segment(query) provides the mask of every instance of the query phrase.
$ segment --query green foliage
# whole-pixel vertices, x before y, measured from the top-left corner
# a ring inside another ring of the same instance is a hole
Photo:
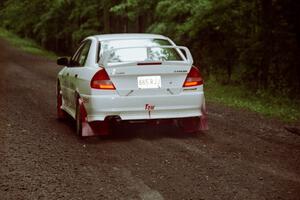
[[[267,116],[274,117],[281,119],[285,121],[290,122],[300,121],[300,101],[292,100],[284,96],[274,96],[272,93],[260,90],[254,93],[245,86],[237,85],[222,85],[212,78],[210,81],[207,81],[205,86],[206,92],[206,98],[208,101],[220,103],[233,107],[244,108],[256,112],[261,113]]]
[[[56,59],[56,55],[53,53],[43,49],[37,43],[30,39],[23,39],[16,35],[2,28],[0,28],[0,38],[2,38],[6,40],[12,44],[14,46],[20,48],[24,51],[33,54],[38,55],[45,56],[51,59]]]
[[[112,12],[120,16],[126,17],[130,20],[135,20],[140,16],[147,14],[150,10],[150,12],[154,9],[156,4],[157,4],[158,0],[144,1],[146,0],[124,0],[119,3],[114,5],[110,10]]]

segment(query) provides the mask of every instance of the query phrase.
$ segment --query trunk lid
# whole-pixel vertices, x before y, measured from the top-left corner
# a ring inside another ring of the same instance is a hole
[[[150,63],[145,65],[141,65],[138,63],[134,63],[120,64],[112,66],[105,68],[115,86],[117,91],[120,96],[136,96],[159,95],[173,95],[178,94],[182,91],[182,87],[188,73],[192,65],[186,63],[180,62],[164,62],[159,65]]]
[[[116,90],[120,96],[136,96],[159,95],[173,95],[178,94],[182,91],[182,87],[187,76],[193,64],[193,59],[190,52],[186,47],[178,46],[163,46],[137,46],[116,48],[112,48],[104,53],[100,65],[104,67],[116,88]]]

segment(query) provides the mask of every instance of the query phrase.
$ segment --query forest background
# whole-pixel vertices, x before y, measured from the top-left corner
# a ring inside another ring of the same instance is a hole
[[[145,32],[163,34],[174,40],[179,45],[184,45],[190,48],[195,59],[195,64],[199,67],[208,83],[207,90],[215,100],[229,104],[236,104],[241,107],[245,107],[267,113],[282,112],[277,115],[286,115],[291,112],[294,119],[300,118],[299,98],[300,94],[300,68],[299,64],[300,56],[300,21],[298,15],[300,3],[294,0],[150,0],[34,0],[1,0],[0,5],[0,27],[10,31],[24,38],[30,38],[47,50],[53,51],[60,55],[71,55],[84,37],[95,34],[112,33],[141,33]],[[290,108],[284,106],[293,106]]]

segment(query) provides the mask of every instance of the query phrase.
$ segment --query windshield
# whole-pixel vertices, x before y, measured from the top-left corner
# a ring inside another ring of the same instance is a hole
[[[116,40],[104,41],[101,43],[101,47],[105,52],[111,50],[109,57],[108,62],[112,63],[123,62],[146,61],[182,61],[183,59],[177,50],[173,48],[165,48],[161,47],[149,48],[152,46],[173,46],[168,40],[160,39],[128,39],[126,40]],[[124,48],[123,49],[112,50],[117,48]],[[125,48],[129,47],[128,49]]]

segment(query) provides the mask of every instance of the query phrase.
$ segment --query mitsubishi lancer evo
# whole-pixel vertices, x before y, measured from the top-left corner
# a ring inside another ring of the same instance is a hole
[[[193,65],[193,58],[188,48],[176,45],[172,40],[164,36],[152,34],[108,34],[87,37],[81,43],[72,58],[64,57],[58,58],[57,64],[63,67],[57,77],[57,115],[60,120],[68,115],[76,120],[76,132],[80,137],[98,135],[105,135],[109,133],[111,121],[122,122],[132,122],[137,121],[158,123],[168,121],[172,125],[177,126],[186,132],[196,132],[207,129],[205,101],[203,89],[203,81],[199,69]]]

